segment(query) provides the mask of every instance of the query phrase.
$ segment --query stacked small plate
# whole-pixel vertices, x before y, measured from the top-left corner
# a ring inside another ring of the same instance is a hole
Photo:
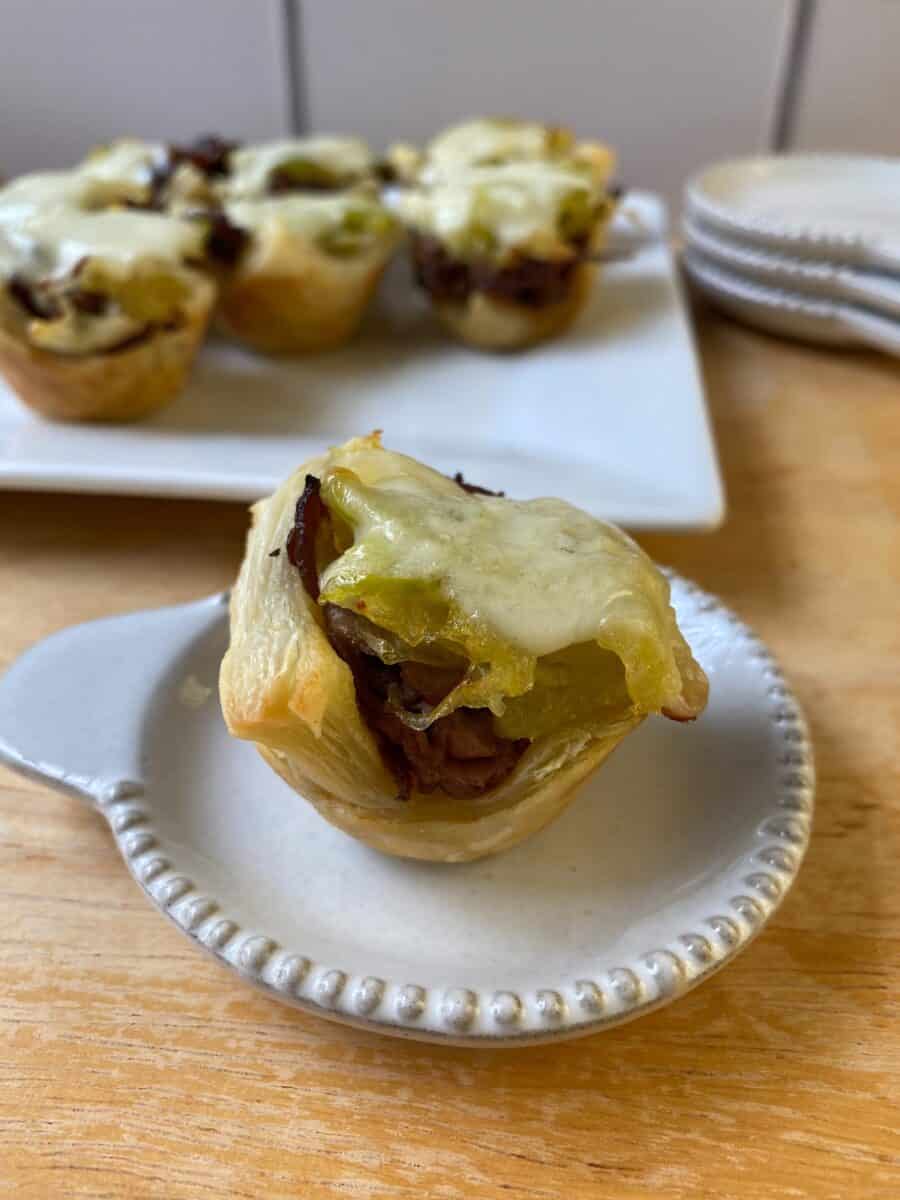
[[[694,175],[686,185],[684,222],[684,266],[693,285],[719,308],[757,327],[794,337],[840,345],[865,345],[900,356],[900,160],[824,154],[743,158],[716,164]]]

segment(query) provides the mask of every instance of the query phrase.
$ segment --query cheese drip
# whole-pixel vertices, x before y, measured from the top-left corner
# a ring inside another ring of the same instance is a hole
[[[359,439],[330,454],[320,488],[328,508],[352,531],[353,544],[324,569],[320,579],[322,599],[361,612],[411,645],[432,644],[462,648],[473,667],[467,679],[436,712],[436,716],[461,704],[485,705],[502,714],[504,696],[522,695],[534,685],[536,662],[565,650],[592,643],[622,660],[630,700],[645,713],[686,707],[699,710],[705,697],[705,679],[678,629],[665,577],[634,541],[618,529],[556,498],[519,501],[464,493],[454,482],[407,457],[383,450],[373,439]]]
[[[567,207],[574,202],[588,211],[599,198],[588,176],[572,167],[537,161],[468,168],[444,178],[423,173],[424,186],[400,192],[395,202],[400,217],[419,232],[436,237],[462,256],[473,248],[498,252],[515,248],[527,248],[539,253],[565,252],[566,246],[560,234],[560,220]]]

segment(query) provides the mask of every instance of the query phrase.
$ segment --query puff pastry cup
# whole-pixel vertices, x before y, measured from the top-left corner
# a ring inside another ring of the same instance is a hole
[[[265,353],[298,354],[330,349],[345,343],[355,332],[398,241],[399,226],[381,202],[375,180],[375,162],[366,144],[355,138],[325,136],[277,141],[234,150],[229,156],[227,173],[216,189],[228,221],[244,233],[248,243],[231,270],[220,275],[219,325],[227,334]]]
[[[613,152],[599,143],[577,142],[570,130],[531,122],[496,118],[467,121],[442,133],[421,152],[402,146],[393,147],[388,160],[403,184],[396,201],[396,211],[412,231],[411,248],[415,274],[443,325],[462,341],[487,350],[515,350],[543,341],[564,331],[586,305],[616,198],[607,185],[614,165]]]
[[[295,354],[332,349],[346,342],[356,331],[396,245],[400,228],[376,199],[367,194],[350,192],[332,196],[287,196],[225,203],[229,221],[248,234],[249,244],[233,269],[220,278],[219,324],[224,332],[264,353]]]
[[[215,285],[196,264],[202,263],[209,224],[129,208],[134,192],[124,180],[75,171],[42,173],[23,177],[0,190],[0,368],[26,404],[47,417],[66,420],[133,420],[164,407],[180,391],[207,326],[215,298]]]
[[[26,405],[48,419],[70,421],[125,422],[141,419],[164,408],[181,392],[206,330],[215,297],[214,285],[200,275],[192,276],[177,313],[168,324],[146,329],[132,341],[114,349],[75,354],[67,354],[38,348],[28,336],[28,321],[5,295],[0,295],[0,371]]]
[[[449,863],[482,857],[514,845],[551,821],[624,737],[652,713],[692,721],[706,705],[707,681],[677,626],[666,579],[626,534],[557,499],[518,502],[478,491],[382,446],[376,434],[348,443],[302,465],[273,495],[255,505],[245,556],[231,600],[231,639],[219,674],[222,709],[231,734],[254,742],[267,762],[332,824],[382,852]]]

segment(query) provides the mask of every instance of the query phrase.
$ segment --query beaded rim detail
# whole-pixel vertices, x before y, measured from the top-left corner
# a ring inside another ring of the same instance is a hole
[[[686,182],[684,194],[688,213],[720,230],[767,244],[777,240],[787,251],[802,258],[809,255],[814,258],[825,250],[837,264],[870,267],[880,264],[887,269],[896,268],[896,249],[885,244],[885,239],[877,234],[846,232],[812,223],[780,223],[770,218],[755,216],[739,211],[710,193],[707,180],[712,172],[740,164],[742,160],[728,160],[702,169]],[[830,159],[853,157],[822,152],[811,152],[800,156],[810,164],[821,163],[827,166]],[[868,161],[896,170],[896,160],[883,156],[862,156]],[[760,155],[760,161],[768,161],[772,156]]]
[[[153,903],[198,945],[279,1000],[348,1023],[390,1034],[480,1045],[511,1045],[593,1033],[637,1017],[686,992],[728,962],[758,933],[783,900],[798,873],[808,843],[813,813],[814,769],[806,721],[777,664],[763,643],[715,597],[667,570],[666,574],[702,615],[714,612],[726,619],[746,655],[762,671],[770,722],[777,734],[777,783],[769,810],[757,827],[760,845],[747,854],[739,884],[731,898],[693,928],[684,930],[667,945],[652,946],[631,962],[584,977],[527,991],[444,986],[429,988],[404,979],[390,980],[351,972],[331,964],[318,963],[258,931],[243,928],[218,900],[203,893],[163,855],[144,800],[145,786],[137,780],[121,780],[104,788],[97,800],[131,872]]]

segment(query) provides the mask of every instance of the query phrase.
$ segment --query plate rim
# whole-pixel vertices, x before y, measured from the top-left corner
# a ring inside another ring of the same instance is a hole
[[[500,991],[493,988],[434,987],[373,976],[363,977],[314,959],[241,922],[230,906],[204,891],[166,855],[155,827],[152,803],[144,804],[145,784],[129,778],[107,783],[94,797],[130,873],[152,904],[197,946],[273,998],[313,1014],[379,1033],[438,1043],[485,1047],[514,1047],[590,1035],[642,1016],[685,994],[731,961],[766,925],[794,883],[808,847],[814,806],[815,770],[807,723],[799,704],[769,648],[721,600],[670,570],[665,574],[694,604],[697,613],[725,618],[744,655],[759,667],[765,687],[766,715],[776,742],[777,764],[771,801],[756,828],[768,836],[739,859],[743,889],[663,947],[650,947],[623,966],[597,972],[595,978],[557,982],[554,987]],[[223,598],[202,601],[211,617],[194,635],[200,637],[221,617]],[[53,780],[6,755],[9,766]],[[563,992],[574,988],[575,1003],[565,1000]]]
[[[900,351],[900,318],[847,299],[805,294],[780,285],[764,283],[712,261],[704,251],[689,244],[683,254],[684,269],[693,286],[715,306],[752,326],[780,336],[837,347],[865,347],[896,356]]]
[[[685,213],[682,221],[683,251],[699,254],[702,259],[760,286],[788,291],[795,289],[803,299],[864,306],[879,315],[900,320],[900,283],[887,276],[877,279],[853,266],[820,259],[793,257],[782,249],[740,239],[704,222],[695,214]]]
[[[691,282],[698,285],[711,296],[719,296],[752,307],[782,315],[786,321],[795,316],[834,327],[841,326],[841,335],[853,339],[853,330],[843,328],[842,313],[845,308],[853,309],[851,303],[832,297],[814,296],[792,291],[780,285],[763,283],[742,274],[735,268],[729,268],[712,261],[703,250],[692,246],[686,246],[683,258],[685,269]]]
[[[749,238],[766,245],[813,257],[829,255],[835,265],[874,266],[896,271],[900,266],[900,239],[886,234],[843,232],[809,221],[783,221],[751,216],[709,192],[708,179],[714,173],[735,170],[746,171],[755,167],[781,168],[800,163],[823,167],[838,164],[845,169],[862,164],[887,168],[900,174],[900,159],[889,156],[820,152],[810,152],[799,154],[777,155],[752,155],[721,160],[707,165],[689,177],[684,186],[685,211],[727,233]]]

